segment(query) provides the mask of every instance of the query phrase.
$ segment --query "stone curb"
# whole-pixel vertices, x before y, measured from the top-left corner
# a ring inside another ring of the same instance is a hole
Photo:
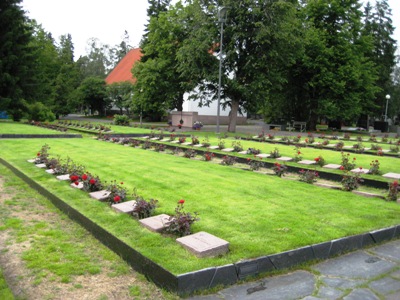
[[[197,291],[211,288],[220,285],[233,285],[241,280],[271,271],[286,269],[307,262],[319,259],[327,259],[351,251],[360,249],[394,239],[400,238],[400,225],[376,230],[370,232],[303,247],[296,249],[248,260],[222,266],[212,267],[183,274],[175,275],[149,259],[89,219],[81,213],[44,188],[0,157],[0,163],[11,170],[14,174],[23,180],[34,189],[47,198],[70,218],[80,224],[90,232],[102,243],[120,256],[137,271],[143,274],[157,285],[182,296],[191,294]]]

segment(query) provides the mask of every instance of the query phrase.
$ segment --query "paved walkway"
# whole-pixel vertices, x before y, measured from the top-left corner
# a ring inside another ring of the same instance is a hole
[[[400,239],[371,248],[357,251],[335,258],[324,261],[311,266],[309,270],[300,270],[284,275],[268,277],[255,281],[229,287],[213,295],[192,297],[191,300],[212,300],[216,299],[235,300],[270,300],[275,299],[279,300],[300,299],[308,300],[319,299],[369,300],[400,300]]]

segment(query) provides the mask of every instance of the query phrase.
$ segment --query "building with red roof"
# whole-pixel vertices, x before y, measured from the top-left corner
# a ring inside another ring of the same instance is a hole
[[[142,55],[140,47],[135,49],[131,49],[126,55],[108,75],[105,80],[107,84],[112,84],[112,83],[129,81],[130,82],[135,83],[136,79],[133,76],[131,71],[133,66],[135,62],[140,60]]]

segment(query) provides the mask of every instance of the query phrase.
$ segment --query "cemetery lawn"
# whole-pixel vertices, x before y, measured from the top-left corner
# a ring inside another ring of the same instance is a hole
[[[223,265],[270,254],[390,226],[400,224],[400,205],[375,198],[366,198],[350,193],[326,189],[296,181],[284,180],[275,176],[269,176],[202,161],[192,160],[163,153],[133,148],[91,139],[20,139],[18,140],[0,140],[0,156],[34,180],[94,221],[146,256],[173,273],[180,274],[213,266]],[[70,157],[73,161],[84,165],[89,172],[98,176],[104,181],[123,182],[130,195],[135,187],[138,193],[146,199],[152,198],[160,200],[156,213],[172,214],[179,200],[184,198],[186,211],[199,213],[200,221],[194,224],[193,232],[205,231],[230,242],[230,253],[221,257],[198,259],[176,243],[175,238],[150,232],[129,216],[115,213],[107,204],[91,199],[85,192],[71,188],[67,182],[62,182],[26,161],[34,156],[46,142],[50,147],[50,156],[65,158]],[[318,151],[310,148],[305,150]],[[265,144],[272,148],[276,146]]]

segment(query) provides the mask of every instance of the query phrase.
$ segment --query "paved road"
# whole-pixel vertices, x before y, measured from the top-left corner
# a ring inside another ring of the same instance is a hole
[[[255,282],[246,283],[229,287],[213,295],[192,297],[191,300],[212,300],[216,299],[233,300],[277,300],[302,299],[306,300],[323,299],[368,300],[400,300],[400,239],[398,239],[369,249],[360,250],[315,264],[308,270],[299,270],[288,274],[264,278]]]

